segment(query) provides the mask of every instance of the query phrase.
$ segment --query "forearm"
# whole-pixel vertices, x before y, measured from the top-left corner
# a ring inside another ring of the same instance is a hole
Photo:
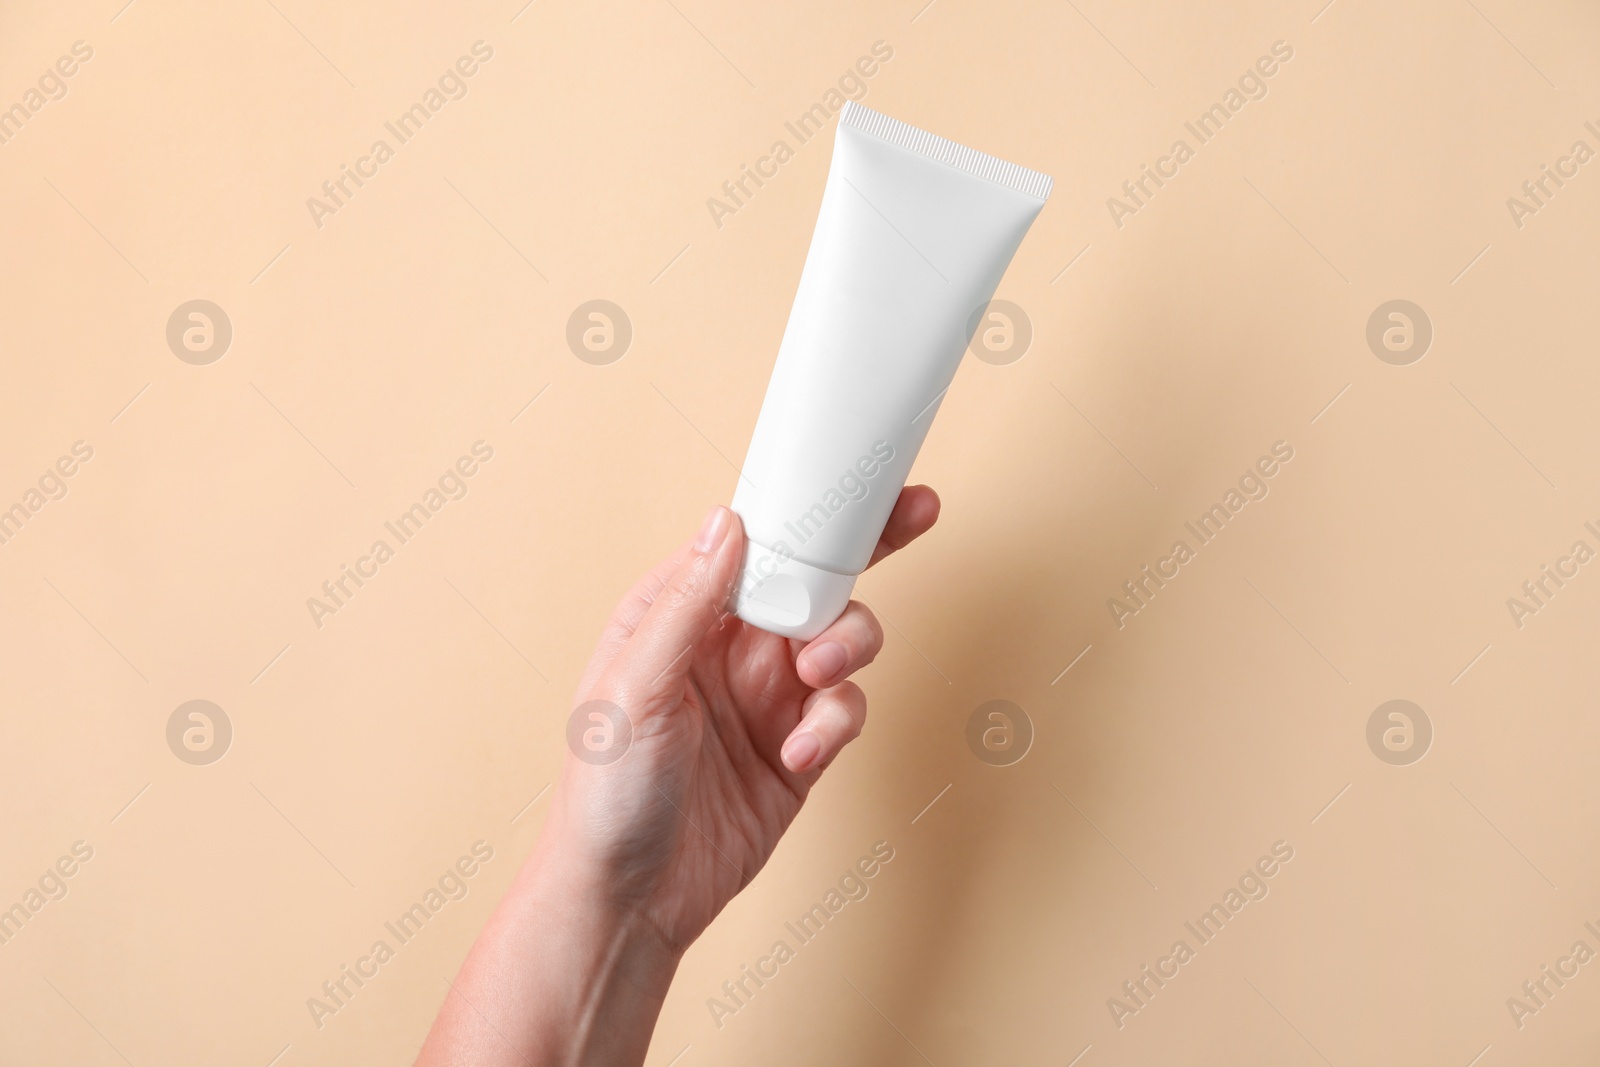
[[[678,962],[654,928],[636,914],[609,903],[605,879],[568,858],[548,830],[481,934],[451,988],[418,1062],[418,1067],[470,1064],[474,1067],[556,1067],[560,1065],[636,1065],[643,1062],[655,1021]]]

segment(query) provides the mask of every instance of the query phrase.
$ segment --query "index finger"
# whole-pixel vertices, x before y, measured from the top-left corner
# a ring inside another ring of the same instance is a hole
[[[941,509],[941,502],[936,492],[927,485],[906,486],[901,492],[869,561],[869,567],[896,551],[905,547],[930,529],[936,522]]]

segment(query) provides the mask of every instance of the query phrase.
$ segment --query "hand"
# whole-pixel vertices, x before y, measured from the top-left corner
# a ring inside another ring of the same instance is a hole
[[[884,635],[870,611],[854,601],[826,631],[808,644],[759,630],[725,612],[745,547],[742,527],[733,512],[717,507],[699,532],[626,595],[607,625],[575,696],[576,730],[612,731],[608,746],[571,746],[539,841],[476,942],[447,995],[417,1065],[636,1065],[642,1063],[657,1016],[683,951],[762,867],[824,769],[863,728],[866,698],[848,676],[875,658]],[[940,501],[930,488],[903,489],[870,562],[874,563],[927,531],[937,519]]]
[[[857,601],[810,643],[766,633],[728,613],[725,605],[739,575],[745,540],[737,515],[719,506],[708,515],[700,532],[637,584],[617,606],[577,690],[579,729],[592,729],[614,747],[569,752],[545,834],[554,834],[571,859],[580,857],[615,894],[612,903],[646,919],[673,953],[680,954],[761,868],[819,776],[865,725],[866,698],[849,676],[873,660],[884,642],[882,629],[870,610]],[[940,500],[930,487],[916,486],[902,491],[870,562],[874,563],[928,531],[937,519]],[[624,729],[611,730],[606,713]]]

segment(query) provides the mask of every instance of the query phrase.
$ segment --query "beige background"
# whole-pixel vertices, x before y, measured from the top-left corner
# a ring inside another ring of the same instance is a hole
[[[1578,0],[1184,4],[572,2],[318,5],[298,0],[102,0],[9,6],[0,18],[0,106],[10,106],[79,39],[95,54],[0,152],[1,508],[81,439],[95,455],[0,553],[1,906],[10,906],[81,839],[95,854],[0,952],[0,1063],[25,1064],[409,1064],[469,942],[540,830],[574,683],[605,614],[631,581],[732,490],[810,236],[833,134],[814,140],[719,230],[705,203],[881,39],[895,54],[868,83],[868,105],[1055,177],[1055,192],[999,290],[1031,317],[1032,349],[1008,366],[966,360],[916,468],[946,502],[937,532],[860,583],[891,629],[882,657],[863,676],[873,716],[760,876],[687,956],[656,1033],[650,1064],[1555,1064],[1600,1053],[1600,964],[1589,964],[1519,1029],[1505,1002],[1600,920],[1595,650],[1600,567],[1587,566],[1519,630],[1505,602],[1600,521],[1593,324],[1600,163],[1590,163],[1519,229],[1505,202],[1600,122],[1600,12]],[[1280,439],[1296,458],[1142,613],[1118,630],[1105,602]],[[1279,839],[1296,851],[1269,887],[1119,1031],[1106,1004]],[[335,616],[313,626],[307,601],[479,439],[495,458]],[[880,839],[896,856],[827,929],[719,1029],[706,1004]],[[1105,204],[1280,39],[1295,57],[1145,208],[1116,227]],[[480,838],[496,857],[320,1030],[305,1005]],[[479,39],[494,58],[320,230],[305,205]],[[973,708],[1000,697],[1022,706],[1038,735],[1021,763],[986,766],[964,740]],[[563,340],[572,309],[600,297],[626,309],[635,338],[620,362],[589,366]],[[1364,341],[1369,314],[1398,297],[1425,309],[1436,337],[1420,362],[1389,366]],[[1421,762],[1392,767],[1367,747],[1368,716],[1396,697],[1424,708],[1435,735]],[[194,367],[167,348],[167,317],[192,298],[220,304],[235,332],[224,358]],[[167,718],[193,698],[222,706],[235,734],[221,761],[192,767],[167,748]]]

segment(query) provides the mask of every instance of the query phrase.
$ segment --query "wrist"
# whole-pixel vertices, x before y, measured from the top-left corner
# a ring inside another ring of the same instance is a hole
[[[535,1028],[549,1038],[536,1062],[619,1065],[643,1063],[650,1034],[681,957],[641,908],[615,898],[608,871],[579,848],[568,848],[555,826],[549,826],[525,863],[503,905],[507,925],[527,933],[528,958],[538,977],[527,992],[534,1012],[544,1017],[544,1025]]]
[[[461,969],[418,1065],[466,1062],[521,1067],[531,1064],[636,1067],[643,1063],[653,1028],[680,958],[639,909],[620,906],[606,888],[604,871],[561,846],[556,833],[546,833],[520,870]]]
[[[594,783],[564,772],[534,851],[525,865],[528,875],[551,882],[615,923],[643,918],[656,930],[674,958],[682,955],[694,938],[683,939],[661,913],[662,883],[673,853],[677,827],[665,825],[658,815],[658,805],[641,801],[636,795],[643,789],[596,788]],[[674,805],[667,824],[681,818]]]
[[[556,825],[547,824],[533,852],[528,856],[514,886],[513,894],[525,893],[542,914],[579,928],[612,931],[627,940],[630,950],[648,960],[654,968],[665,967],[674,970],[686,946],[675,946],[650,915],[648,894],[626,888],[630,880],[627,873]]]

